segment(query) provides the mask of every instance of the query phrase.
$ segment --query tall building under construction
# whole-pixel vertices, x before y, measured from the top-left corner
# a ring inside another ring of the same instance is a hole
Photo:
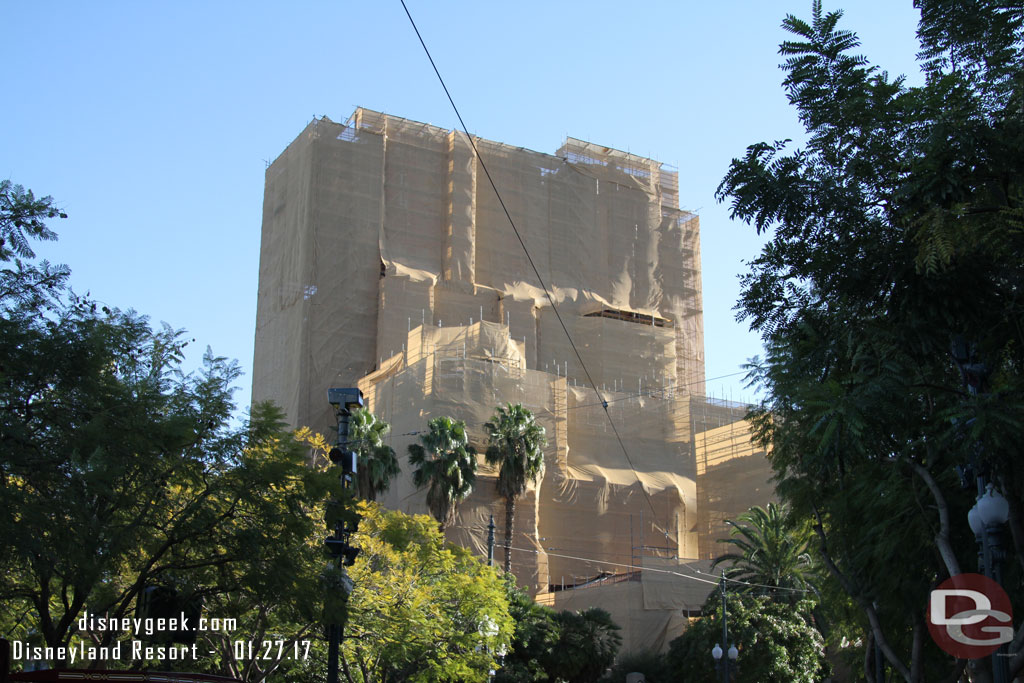
[[[741,405],[705,399],[699,223],[697,215],[680,209],[677,172],[654,160],[570,138],[553,156],[478,138],[456,132],[359,108],[345,125],[318,118],[269,166],[266,175],[252,400],[273,400],[285,409],[291,424],[330,434],[336,419],[326,399],[328,387],[359,386],[372,412],[392,424],[391,442],[404,468],[381,503],[407,512],[426,513],[425,492],[415,490],[404,454],[432,418],[445,415],[465,421],[478,452],[486,448],[485,424],[500,404],[523,403],[546,429],[545,477],[518,502],[512,556],[516,581],[541,601],[561,609],[602,606],[622,625],[626,650],[663,649],[702,605],[714,579],[705,573],[727,519],[771,498],[765,455],[751,447]],[[462,504],[448,539],[485,554],[489,516],[498,523],[496,561],[503,559],[504,501],[495,494],[495,472],[482,459],[475,492]]]

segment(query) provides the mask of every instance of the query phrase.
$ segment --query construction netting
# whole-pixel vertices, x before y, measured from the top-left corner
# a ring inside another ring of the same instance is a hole
[[[720,542],[731,537],[732,527],[726,524],[726,520],[734,520],[753,505],[764,505],[775,499],[772,470],[763,450],[752,443],[749,425],[744,419],[749,406],[729,401],[707,398],[695,403],[691,416],[695,437],[696,468],[698,485],[698,516],[699,558],[711,559],[732,549]]]
[[[316,119],[267,170],[252,400],[271,399],[284,407],[291,422],[330,434],[336,419],[325,398],[329,387],[360,386],[372,411],[392,425],[391,444],[404,463],[407,447],[421,436],[431,418],[444,415],[465,421],[477,450],[486,449],[485,424],[500,404],[521,403],[535,414],[547,433],[545,478],[517,502],[511,562],[520,585],[556,604],[605,606],[626,628],[627,643],[666,645],[711,586],[686,576],[688,560],[705,556],[710,526],[700,515],[699,450],[709,422],[701,416],[704,375],[698,217],[679,208],[676,171],[656,161],[572,139],[553,156],[476,138],[447,130],[359,108],[346,124]],[[498,525],[496,563],[503,562],[504,503],[494,492],[495,473],[481,459],[479,482],[449,531],[449,538],[485,555],[490,515]],[[408,512],[426,513],[425,494],[413,487],[408,464],[381,502]],[[734,498],[763,504],[765,491],[737,491]],[[484,165],[502,195],[503,209],[482,169]],[[745,460],[763,465],[764,455],[750,451]]]

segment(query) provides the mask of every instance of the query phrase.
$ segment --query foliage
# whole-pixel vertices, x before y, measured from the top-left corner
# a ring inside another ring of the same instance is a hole
[[[712,568],[722,563],[730,563],[724,575],[739,582],[738,591],[763,591],[765,586],[796,590],[771,591],[777,599],[793,600],[802,591],[815,590],[815,568],[809,550],[812,532],[807,525],[794,525],[787,519],[785,506],[769,503],[766,508],[755,506],[739,516],[739,521],[725,520],[731,527],[731,538],[720,541],[735,547],[734,551],[718,555],[712,564]]]
[[[832,578],[859,605],[861,625],[878,641],[891,667],[906,681],[939,680],[957,672],[958,665],[935,648],[923,630],[929,589],[974,556],[974,541],[964,522],[973,497],[958,486],[955,466],[970,466],[969,486],[979,474],[993,479],[1010,501],[1012,536],[1024,539],[1021,515],[1024,469],[1013,455],[1023,436],[1024,299],[1020,297],[1024,259],[1024,117],[1019,116],[1024,102],[1024,11],[1018,2],[918,0],[924,85],[912,87],[856,56],[857,36],[839,27],[841,12],[825,13],[815,0],[810,23],[789,15],[782,24],[795,38],[782,44],[786,91],[809,135],[805,148],[790,152],[788,141],[751,145],[743,158],[734,159],[718,190],[719,200],[731,200],[732,215],[771,237],[744,277],[740,313],[765,340],[766,358],[753,364],[752,376],[769,398],[753,415],[758,439],[770,446],[780,494],[798,515],[814,519],[817,549]],[[949,350],[957,338],[965,338],[971,353],[962,372]],[[894,559],[915,572],[891,571]],[[1020,653],[1011,661],[1014,670],[1024,665]],[[1016,567],[1024,557],[1015,542]]]
[[[513,581],[506,574],[506,587],[509,603],[509,611],[514,621],[514,634],[507,653],[503,658],[501,668],[496,672],[494,683],[523,683],[552,680],[545,671],[545,665],[556,656],[556,646],[559,640],[559,625],[556,619],[556,612],[550,608],[536,603],[524,592],[516,587]]]
[[[565,610],[556,614],[556,622],[559,627],[559,637],[554,650],[555,655],[546,668],[553,679],[567,683],[595,683],[613,663],[622,641],[619,626],[615,624],[608,612],[597,606],[576,612]]]
[[[487,463],[499,466],[499,473],[496,486],[497,491],[506,501],[505,556],[505,573],[511,572],[511,547],[516,499],[525,492],[528,482],[536,483],[544,476],[544,449],[546,441],[544,428],[536,422],[532,413],[521,405],[508,403],[506,407],[498,407],[492,419],[484,425],[489,441],[485,455]]]
[[[729,671],[737,683],[811,683],[825,679],[830,672],[823,653],[824,645],[821,636],[810,623],[809,614],[812,605],[808,602],[793,604],[776,601],[767,596],[729,595],[727,619],[729,645],[735,645],[739,651],[735,669]],[[683,635],[672,641],[667,656],[668,668],[674,677],[670,680],[688,683],[716,683],[722,676],[716,671],[712,654],[714,646],[722,643],[722,619],[720,597],[716,591],[709,599],[702,618],[692,624]]]
[[[546,681],[553,683],[595,683],[613,662],[621,644],[620,630],[605,610],[592,608],[579,612],[568,611],[556,612],[550,608],[535,603],[510,580],[506,579],[509,598],[509,610],[515,622],[515,631],[510,647],[493,679],[495,683],[523,683]]]
[[[55,206],[52,197],[47,196],[37,200],[31,190],[26,190],[20,185],[14,184],[9,180],[2,180],[0,184],[0,261],[9,261],[13,258],[29,259],[35,257],[28,238],[52,241],[58,237],[46,224],[46,219],[67,218],[66,214]]]
[[[181,601],[203,600],[205,617],[239,618],[239,628],[230,633],[200,633],[214,648],[221,635],[237,640],[272,632],[288,639],[307,634],[317,609],[307,581],[317,579],[323,501],[338,492],[337,478],[306,466],[306,449],[284,428],[280,412],[269,405],[254,405],[247,425],[233,426],[232,384],[239,374],[237,365],[206,351],[202,370],[189,375],[182,370],[184,335],[168,326],[154,330],[143,316],[99,305],[67,290],[67,269],[22,262],[32,256],[23,237],[53,238],[43,220],[61,215],[49,199],[35,200],[30,192],[0,183],[0,229],[15,263],[2,271],[0,338],[0,532],[4,550],[0,555],[0,624],[6,636],[56,648],[81,642],[102,647],[136,635],[112,629],[79,630],[77,621],[88,613],[116,619],[132,617],[141,591],[151,586],[174,590]],[[196,662],[196,668],[238,675],[246,681],[263,681],[271,671],[222,656]]]
[[[497,652],[508,645],[513,626],[503,584],[495,571],[464,548],[446,544],[436,524],[424,515],[410,516],[365,502],[361,508],[363,520],[353,542],[363,549],[350,573],[355,587],[349,600],[349,620],[342,639],[343,673],[351,683],[385,683],[393,681],[486,681]]]
[[[475,480],[477,465],[475,448],[469,445],[464,422],[445,416],[432,419],[428,422],[429,433],[420,436],[421,444],[409,444],[408,451],[410,464],[414,467],[413,476],[414,485],[420,488],[428,487],[426,502],[431,513],[439,523],[442,530],[454,520],[458,504],[470,494]]]
[[[600,679],[599,683],[621,683],[626,680],[627,675],[634,672],[644,674],[645,683],[666,683],[674,680],[666,655],[651,651],[627,654],[619,658],[605,676]]]
[[[5,446],[0,464],[0,535],[6,542],[0,597],[12,610],[25,614],[24,632],[35,631],[48,646],[67,645],[75,635],[75,622],[86,611],[118,618],[131,615],[139,592],[148,585],[168,585],[184,595],[202,596],[213,606],[230,593],[232,602],[250,594],[265,602],[278,598],[301,612],[295,564],[313,552],[299,552],[321,526],[311,509],[332,490],[332,481],[305,466],[303,451],[282,428],[279,411],[256,405],[247,427],[231,428],[230,384],[237,375],[236,367],[208,352],[199,376],[180,374],[181,335],[167,328],[155,332],[135,313],[96,312],[92,303],[74,297],[66,306],[18,311],[0,322],[0,353],[6,358],[0,392]],[[111,644],[114,631],[80,635],[102,646]]]
[[[349,442],[358,454],[358,467],[356,482],[359,495],[369,501],[375,501],[378,495],[388,490],[391,480],[401,471],[394,449],[385,443],[384,438],[390,430],[390,425],[385,421],[378,418],[365,408],[360,408],[353,412],[349,421]]]
[[[242,525],[259,524],[259,528],[250,528],[251,539],[245,561],[228,564],[204,576],[192,575],[192,580],[217,589],[207,593],[204,609],[207,615],[236,620],[236,629],[207,630],[199,634],[200,652],[212,650],[215,654],[201,661],[196,668],[254,683],[265,681],[315,681],[317,664],[325,666],[325,643],[321,641],[324,595],[322,584],[325,560],[323,541],[327,527],[324,523],[327,492],[339,497],[337,472],[329,470],[328,445],[322,436],[302,427],[292,435],[284,431],[283,414],[272,406],[256,404],[253,413],[267,414],[280,432],[258,446],[248,449],[243,455],[258,474],[248,481],[247,493],[263,510],[259,516],[246,518]],[[263,648],[256,657],[236,657],[238,642],[252,643],[258,648],[270,642],[270,649]],[[315,496],[309,497],[308,480],[315,480],[320,487]]]

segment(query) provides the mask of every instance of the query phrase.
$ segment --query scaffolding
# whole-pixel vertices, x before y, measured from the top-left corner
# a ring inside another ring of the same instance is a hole
[[[721,541],[730,538],[730,529],[725,520],[734,520],[754,505],[763,506],[775,499],[772,471],[765,450],[752,443],[749,425],[744,418],[751,407],[745,404],[706,397],[694,398],[691,415],[696,465],[699,553],[700,559],[713,559],[729,550]]]
[[[360,108],[343,124],[316,118],[266,171],[252,400],[272,399],[283,407],[292,424],[327,431],[333,420],[325,389],[359,384],[372,411],[392,424],[391,444],[401,459],[432,417],[446,415],[466,421],[472,441],[482,452],[487,440],[482,427],[499,404],[523,403],[547,430],[546,476],[518,502],[512,566],[518,582],[539,597],[557,591],[563,604],[574,604],[563,577],[627,626],[627,644],[666,643],[686,625],[676,617],[696,600],[657,595],[645,567],[677,567],[702,555],[711,526],[702,522],[699,479],[721,465],[707,459],[710,432],[706,417],[693,417],[705,388],[698,216],[680,208],[677,170],[655,160],[569,138],[554,156],[478,138],[426,124]],[[449,538],[482,553],[487,518],[503,519],[503,503],[494,493],[495,472],[481,461],[479,483],[449,531]],[[426,512],[424,497],[404,471],[382,502],[409,512]],[[544,282],[537,278],[504,212],[507,208]],[[482,162],[502,194],[503,208],[480,170]],[[573,348],[562,329],[563,321],[576,343]]]

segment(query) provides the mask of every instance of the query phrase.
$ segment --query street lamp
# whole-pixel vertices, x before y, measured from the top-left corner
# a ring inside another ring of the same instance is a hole
[[[730,661],[734,670],[738,656],[738,650],[735,645],[728,645],[727,611],[726,590],[725,586],[726,580],[723,569],[720,583],[722,598],[722,613],[723,625],[722,642],[726,645],[728,649],[724,651],[721,643],[715,645],[711,653],[715,662],[716,670],[721,670],[723,683],[730,683]],[[728,655],[723,660],[723,654]]]
[[[724,652],[720,644],[716,644],[712,651],[712,655],[716,664],[716,670],[721,670],[723,654],[726,654],[733,667],[737,667],[735,663],[738,657],[738,649],[733,645],[729,647],[727,652]],[[723,672],[724,676],[729,676],[728,671]]]
[[[986,527],[993,526],[1000,526],[1008,521],[1009,507],[1008,501],[995,489],[993,483],[988,483],[986,494],[980,498],[976,504],[981,521]]]
[[[1001,544],[1001,528],[1008,521],[1009,509],[1008,501],[997,491],[992,483],[988,483],[984,494],[978,497],[977,502],[968,513],[968,522],[979,544],[979,568],[987,577],[1002,585],[1001,576],[1002,562],[1005,558]],[[993,674],[996,683],[1007,683],[1009,678],[1006,656],[998,656],[1006,650],[1004,644],[993,655]]]
[[[968,473],[976,479],[978,494],[977,502],[968,514],[968,523],[975,534],[980,547],[979,558],[979,570],[989,578],[1001,584],[1001,562],[1004,558],[1000,544],[1000,528],[1008,519],[1008,503],[994,488],[993,484],[988,481],[989,472],[981,457],[982,444],[977,442],[967,467],[957,467],[966,488],[969,482]],[[974,344],[967,342],[963,336],[958,335],[952,340],[951,354],[956,365],[960,371],[963,383],[968,395],[974,397],[985,396],[990,370],[978,355]],[[1005,643],[992,656],[993,680],[997,683],[1008,683],[1009,677]],[[965,424],[972,424],[973,418]]]
[[[975,505],[968,513],[968,522],[981,548],[979,569],[990,578],[1001,583],[1001,563],[1003,559],[1001,544],[1001,528],[1008,521],[1009,509],[1008,501],[996,490],[993,484],[989,482],[984,495],[979,496]]]

